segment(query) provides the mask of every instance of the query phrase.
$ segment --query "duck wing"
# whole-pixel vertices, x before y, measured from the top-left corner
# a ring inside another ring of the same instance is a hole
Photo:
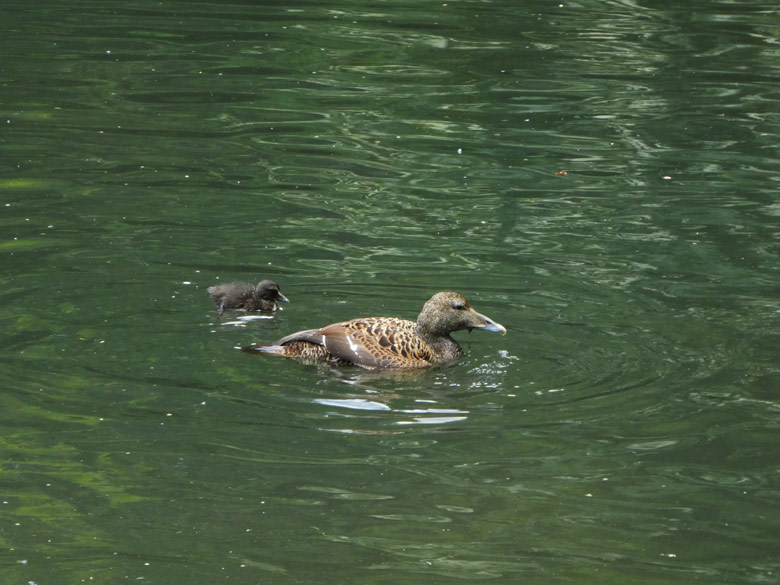
[[[430,366],[433,353],[431,349],[416,333],[416,323],[401,319],[385,317],[372,317],[335,323],[319,329],[301,331],[282,338],[273,344],[279,346],[298,341],[313,343],[324,347],[331,356],[368,369],[403,368],[420,368]]]

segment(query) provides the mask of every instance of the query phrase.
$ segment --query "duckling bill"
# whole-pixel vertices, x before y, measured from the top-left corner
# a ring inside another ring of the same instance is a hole
[[[278,302],[289,302],[287,298],[283,295],[278,284],[271,280],[264,280],[256,285],[240,282],[236,282],[212,286],[207,289],[212,299],[217,306],[217,311],[220,316],[228,309],[238,309],[250,312],[258,311],[271,312],[279,309]]]
[[[465,297],[455,292],[439,292],[426,302],[416,322],[393,317],[379,317],[359,318],[333,324],[317,329],[304,330],[285,336],[270,345],[252,345],[242,348],[246,351],[299,359],[308,362],[323,362],[339,366],[358,366],[368,369],[407,369],[422,368],[454,362],[463,355],[463,350],[449,334],[461,330],[479,330],[506,334],[505,327],[476,311]]]

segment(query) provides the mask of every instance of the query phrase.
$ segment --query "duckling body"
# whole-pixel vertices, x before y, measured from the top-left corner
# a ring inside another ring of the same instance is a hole
[[[378,317],[360,318],[332,324],[321,328],[301,331],[286,336],[269,345],[249,345],[243,350],[301,359],[308,362],[323,362],[339,366],[354,365],[369,369],[408,369],[423,368],[456,361],[463,355],[462,349],[450,335],[453,331],[477,329],[505,334],[506,330],[503,326],[475,311],[467,299],[458,293],[450,292],[440,292],[433,296],[424,306],[416,322],[392,317]]]
[[[270,280],[264,280],[256,285],[248,283],[236,282],[212,286],[207,289],[212,299],[217,304],[217,311],[220,316],[228,309],[238,309],[250,312],[259,311],[272,312],[279,309],[278,302],[288,302],[287,298],[282,294],[278,284]]]

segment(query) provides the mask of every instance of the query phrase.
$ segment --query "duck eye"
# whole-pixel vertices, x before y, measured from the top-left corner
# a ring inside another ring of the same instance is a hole
[[[465,310],[466,306],[464,302],[460,301],[454,301],[452,305],[454,309],[459,310]]]

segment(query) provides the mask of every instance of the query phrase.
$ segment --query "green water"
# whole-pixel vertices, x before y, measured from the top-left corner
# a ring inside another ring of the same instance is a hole
[[[486,582],[536,584],[771,584],[780,580],[779,221],[780,10],[774,2],[546,1],[325,3],[4,2],[0,68],[0,566],[3,585],[100,583],[199,584],[430,584]],[[239,352],[236,347],[355,316],[388,315],[410,318],[438,290],[457,290],[510,331],[507,336],[458,332],[467,354],[456,366],[404,375],[321,368]],[[291,302],[270,319],[217,318],[205,288],[220,281],[275,279]]]

